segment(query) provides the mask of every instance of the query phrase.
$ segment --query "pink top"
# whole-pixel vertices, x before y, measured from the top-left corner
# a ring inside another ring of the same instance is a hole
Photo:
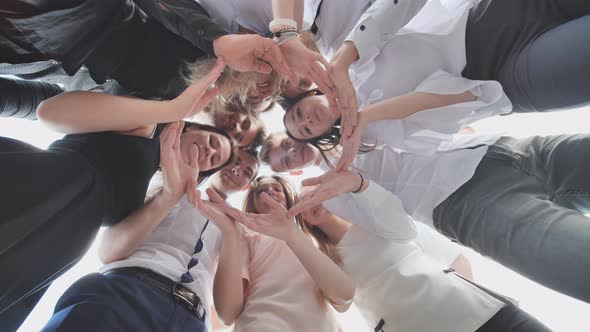
[[[268,332],[307,331],[339,331],[340,329],[333,311],[326,300],[322,297],[315,283],[297,257],[283,241],[246,230],[246,237],[249,252],[244,255],[250,259],[244,260],[243,277],[249,281],[245,294],[244,308],[235,323],[234,332],[247,331]]]

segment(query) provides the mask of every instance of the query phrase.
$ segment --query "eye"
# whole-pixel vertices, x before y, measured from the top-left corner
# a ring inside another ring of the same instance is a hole
[[[299,119],[303,118],[302,117],[302,113],[300,108],[298,107],[296,111],[296,113]]]
[[[312,132],[311,131],[308,127],[305,127],[304,130],[309,136],[312,136]]]
[[[211,134],[209,137],[209,144],[212,148],[213,141],[213,138]]]

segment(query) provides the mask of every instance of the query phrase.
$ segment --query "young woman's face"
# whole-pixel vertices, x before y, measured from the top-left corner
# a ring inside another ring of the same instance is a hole
[[[258,213],[269,213],[270,208],[267,204],[262,201],[260,196],[263,192],[267,194],[276,201],[285,207],[286,207],[286,197],[282,185],[275,179],[271,177],[268,177],[261,179],[255,189],[254,202],[254,207]]]
[[[265,109],[269,106],[272,101],[272,76],[265,74],[256,74],[256,84],[254,88],[250,89],[247,93],[247,101],[248,105],[252,107],[256,111],[261,111]]]
[[[269,159],[272,170],[278,172],[282,172],[301,169],[312,165],[319,159],[320,155],[319,151],[311,145],[306,143],[297,142],[290,138],[285,133],[280,135],[275,135],[268,141],[269,147]]]
[[[228,160],[231,154],[231,145],[227,137],[219,134],[190,127],[181,135],[180,147],[183,158],[187,164],[192,160],[197,160],[200,171],[207,171],[221,166]],[[198,157],[195,151],[196,149],[198,152]]]
[[[304,97],[303,99],[289,109],[284,118],[285,126],[288,132],[295,138],[304,140],[314,138],[322,135],[328,131],[334,124],[340,116],[330,110],[327,98],[324,95]]]
[[[254,120],[249,116],[241,113],[215,112],[213,117],[215,126],[223,130],[224,131],[235,140],[239,147],[244,147],[250,145],[255,138],[258,128]]]
[[[255,157],[241,149],[237,149],[235,157],[233,162],[222,169],[211,177],[211,185],[226,195],[240,190],[253,180],[257,173],[259,166]]]

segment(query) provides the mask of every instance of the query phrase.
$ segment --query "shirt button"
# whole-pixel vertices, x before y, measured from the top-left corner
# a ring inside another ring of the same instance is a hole
[[[198,33],[199,35],[203,35],[204,34],[204,30],[200,29],[199,28]]]
[[[55,60],[50,60],[50,63],[56,65],[60,64],[60,62]]]
[[[363,25],[361,25],[360,28],[361,31],[364,31],[365,30],[365,26]]]

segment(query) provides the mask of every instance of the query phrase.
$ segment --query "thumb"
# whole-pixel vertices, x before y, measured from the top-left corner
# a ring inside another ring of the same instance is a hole
[[[322,184],[324,179],[324,175],[321,175],[321,176],[309,178],[302,181],[301,184],[304,186],[313,186]]]
[[[266,62],[262,60],[257,59],[254,64],[255,66],[255,71],[264,74],[271,74],[272,70],[272,67]]]

